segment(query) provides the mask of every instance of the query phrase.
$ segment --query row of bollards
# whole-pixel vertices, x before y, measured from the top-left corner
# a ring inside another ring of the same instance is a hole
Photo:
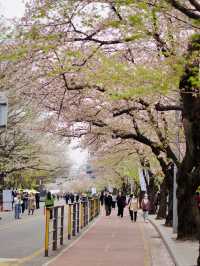
[[[98,198],[93,198],[88,200],[67,204],[67,208],[63,205],[64,206],[59,206],[48,208],[46,208],[45,217],[45,256],[47,257],[49,253],[49,246],[52,245],[52,250],[57,250],[59,243],[61,247],[63,244],[65,229],[64,231],[65,226],[66,228],[67,237],[69,240],[79,234],[83,228],[87,226],[93,219],[99,215],[100,211],[100,203]],[[65,215],[65,208],[67,213]],[[66,221],[66,226],[65,224]]]

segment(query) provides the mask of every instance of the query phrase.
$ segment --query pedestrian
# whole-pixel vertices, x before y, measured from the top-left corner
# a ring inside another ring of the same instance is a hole
[[[78,193],[75,197],[76,202],[79,202],[80,197]]]
[[[22,193],[21,198],[21,205],[22,215],[24,213],[25,209],[25,195],[26,194]]]
[[[158,208],[160,204],[160,192],[157,192],[155,199],[155,212],[157,213]]]
[[[69,194],[67,192],[64,197],[65,199],[66,204],[68,204],[69,198]]]
[[[138,203],[138,199],[133,196],[135,195],[131,194],[130,197],[128,205],[130,215],[132,223],[134,221],[135,223],[137,219]]]
[[[14,209],[15,219],[20,219],[21,217],[20,218],[21,212],[21,205],[22,201],[21,203],[21,198],[20,194],[16,194],[15,198],[14,199]]]
[[[121,216],[122,219],[123,217],[124,209],[126,205],[126,199],[125,195],[123,195],[120,191],[119,193],[116,200],[117,200],[118,212],[118,214],[116,215]]]
[[[71,203],[74,203],[74,198],[75,200],[74,194],[71,193],[70,196]]]
[[[45,207],[47,208],[51,208],[50,211],[50,219],[54,218],[53,217],[53,212],[52,208],[54,205],[54,197],[52,196],[50,190],[47,194],[47,196],[45,202]]]
[[[112,197],[111,193],[107,194],[105,196],[105,202],[104,200],[105,206],[106,216],[110,216],[112,207]]]
[[[41,194],[37,193],[35,194],[36,208],[36,209],[40,209],[40,195]]]
[[[99,199],[100,199],[101,206],[103,206],[104,202],[104,197],[105,199],[104,194],[104,192],[102,191]]]
[[[24,202],[25,208],[27,211],[28,207],[28,196],[29,198],[27,191],[24,195]]]
[[[149,195],[145,194],[143,199],[142,200],[141,205],[143,212],[144,221],[147,222],[148,222],[147,219],[148,219],[148,215],[150,204],[150,200],[149,202],[148,196]]]
[[[112,208],[115,209],[117,196],[115,195],[113,195],[112,198]]]
[[[36,207],[35,198],[33,194],[31,193],[29,198],[28,199],[28,215],[30,215],[30,212],[33,216],[34,212],[34,211]]]
[[[14,208],[14,200],[16,196],[17,196],[15,191],[13,189],[12,191],[12,211]]]

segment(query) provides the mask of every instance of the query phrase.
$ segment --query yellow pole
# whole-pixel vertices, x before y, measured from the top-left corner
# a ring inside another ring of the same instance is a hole
[[[71,208],[71,204],[69,204],[68,207],[68,239],[71,239],[72,225],[71,226],[72,221],[71,216],[72,215]]]
[[[50,214],[50,210],[46,208],[45,209],[45,219],[46,217],[45,222],[45,257],[48,257],[48,253],[49,241],[49,226]]]

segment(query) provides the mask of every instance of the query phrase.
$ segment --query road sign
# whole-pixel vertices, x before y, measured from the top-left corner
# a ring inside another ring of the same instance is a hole
[[[7,122],[8,110],[8,104],[7,97],[5,95],[1,94],[0,97],[0,127],[4,127],[3,128],[7,126]]]

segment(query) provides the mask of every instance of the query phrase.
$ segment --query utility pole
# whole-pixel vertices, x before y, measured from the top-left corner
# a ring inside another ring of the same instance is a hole
[[[177,233],[178,229],[178,212],[177,195],[177,170],[178,170],[176,165],[174,163],[174,173],[173,190],[173,233]],[[177,127],[176,137],[175,144],[176,142],[177,152],[177,157],[180,162],[181,157],[180,154],[180,137],[179,133],[180,125],[180,111],[175,111],[175,119]]]

